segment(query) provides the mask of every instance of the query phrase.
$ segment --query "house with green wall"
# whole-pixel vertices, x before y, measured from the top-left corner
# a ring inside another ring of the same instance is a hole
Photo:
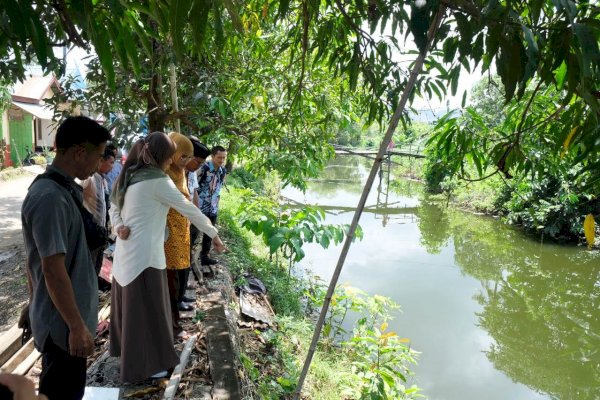
[[[8,166],[21,164],[28,151],[34,151],[46,147],[51,149],[54,145],[54,140],[56,133],[56,125],[53,120],[54,113],[52,108],[47,105],[45,101],[60,92],[60,86],[54,74],[44,76],[29,76],[25,81],[16,83],[11,92],[11,104],[2,114],[0,121],[0,138],[4,146],[4,163]]]

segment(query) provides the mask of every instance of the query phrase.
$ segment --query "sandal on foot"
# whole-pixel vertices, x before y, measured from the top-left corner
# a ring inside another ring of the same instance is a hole
[[[152,379],[158,379],[167,377],[168,373],[168,371],[167,370],[163,370],[149,377]]]

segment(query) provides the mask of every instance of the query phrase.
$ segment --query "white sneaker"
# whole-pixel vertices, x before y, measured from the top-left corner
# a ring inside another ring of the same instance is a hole
[[[151,376],[150,378],[155,379],[164,378],[168,375],[168,371],[166,370],[159,372]]]

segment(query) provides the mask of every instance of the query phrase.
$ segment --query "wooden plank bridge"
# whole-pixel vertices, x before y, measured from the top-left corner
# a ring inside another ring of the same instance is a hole
[[[378,152],[377,150],[359,149],[353,149],[342,146],[334,145],[336,155],[355,155],[362,156],[367,158],[374,159]],[[416,151],[411,148],[407,149],[400,148],[396,150],[390,150],[385,153],[385,156],[389,157],[393,156],[397,156],[413,158],[425,158],[424,154],[420,153],[420,149],[416,149]]]

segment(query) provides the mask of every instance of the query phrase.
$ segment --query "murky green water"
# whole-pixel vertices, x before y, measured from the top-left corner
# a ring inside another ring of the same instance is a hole
[[[395,179],[392,171],[389,188],[384,173],[379,192],[376,183],[360,223],[364,231],[364,239],[352,246],[340,279],[369,293],[389,296],[402,306],[390,325],[400,336],[411,338],[413,347],[422,352],[414,379],[428,398],[437,400],[548,399],[600,399],[600,254],[577,247],[550,244],[531,239],[493,219],[445,209],[441,206],[424,200],[419,184]],[[283,194],[298,201],[326,206],[328,223],[349,223],[370,167],[369,160],[353,157],[342,157],[332,162],[319,180],[312,182],[306,194],[287,189]],[[328,281],[339,256],[340,246],[325,250],[311,244],[301,264]]]

